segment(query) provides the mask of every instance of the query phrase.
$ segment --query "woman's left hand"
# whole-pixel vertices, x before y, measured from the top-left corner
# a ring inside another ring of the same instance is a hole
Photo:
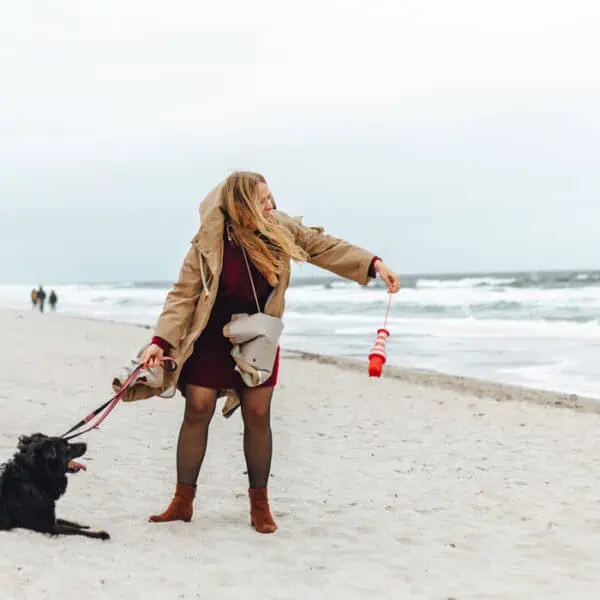
[[[374,265],[374,268],[376,272],[386,284],[388,288],[388,293],[397,293],[400,288],[400,279],[398,275],[393,271],[381,260],[377,260]]]

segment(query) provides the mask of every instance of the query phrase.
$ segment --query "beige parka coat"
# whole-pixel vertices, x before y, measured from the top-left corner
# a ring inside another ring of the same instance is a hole
[[[223,259],[223,240],[226,218],[220,184],[205,197],[200,206],[201,227],[194,237],[180,270],[178,279],[168,294],[155,328],[155,334],[168,342],[172,348],[171,356],[176,360],[177,368],[171,372],[165,371],[160,380],[160,387],[145,385],[143,381],[136,382],[127,392],[123,401],[133,401],[159,395],[176,385],[184,363],[191,356],[194,344],[206,326],[217,294]],[[369,271],[374,254],[344,241],[326,234],[322,228],[304,226],[299,218],[293,218],[280,211],[276,210],[271,214],[292,233],[295,241],[309,256],[308,262],[363,285],[369,283]],[[289,261],[265,304],[264,313],[282,318],[285,304],[285,294],[290,281],[290,266]],[[236,390],[220,390],[219,397],[228,396],[222,413],[228,417],[240,403]],[[119,388],[113,383],[114,390]]]

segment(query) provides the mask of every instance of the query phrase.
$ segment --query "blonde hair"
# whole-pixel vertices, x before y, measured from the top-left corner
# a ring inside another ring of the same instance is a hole
[[[275,286],[288,260],[305,261],[309,258],[305,251],[296,244],[292,234],[286,227],[266,217],[260,205],[258,188],[260,183],[267,183],[261,174],[250,172],[234,172],[224,182],[222,190],[225,211],[228,217],[227,226],[234,241],[245,249],[249,259],[265,277],[271,286]],[[274,206],[273,198],[270,203]]]

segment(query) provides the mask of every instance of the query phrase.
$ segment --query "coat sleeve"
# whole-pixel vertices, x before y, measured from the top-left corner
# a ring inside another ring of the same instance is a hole
[[[299,219],[290,217],[278,210],[279,221],[286,226],[293,234],[296,242],[309,256],[308,262],[343,277],[357,282],[362,285],[367,285],[373,273],[371,267],[373,261],[376,257],[373,253],[340,239],[327,234],[319,227],[310,227],[303,225]]]
[[[202,282],[200,273],[199,256],[196,247],[192,244],[182,264],[178,279],[167,295],[162,312],[157,322],[154,335],[163,339],[174,348],[178,347],[181,340],[189,326],[202,289]]]

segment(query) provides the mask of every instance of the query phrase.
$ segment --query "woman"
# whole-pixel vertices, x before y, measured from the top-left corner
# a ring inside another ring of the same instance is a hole
[[[178,280],[168,295],[151,343],[140,359],[150,367],[157,366],[165,353],[177,359],[178,369],[171,379],[185,396],[185,410],[177,447],[177,484],[174,498],[163,513],[149,517],[152,522],[191,521],[197,480],[206,450],[209,425],[215,410],[216,401],[225,391],[240,403],[244,426],[244,451],[248,471],[251,524],[259,533],[272,533],[277,528],[270,511],[267,492],[272,452],[272,437],[270,425],[270,407],[273,390],[277,382],[279,361],[278,350],[269,380],[256,387],[247,387],[234,367],[230,342],[223,334],[223,328],[235,313],[257,313],[257,299],[263,313],[280,318],[284,309],[284,295],[290,280],[290,260],[306,261],[363,284],[379,273],[393,294],[399,290],[399,277],[373,254],[324,233],[322,229],[307,227],[274,208],[274,202],[264,177],[256,173],[236,172],[209,194],[200,205],[201,227],[183,264]]]

